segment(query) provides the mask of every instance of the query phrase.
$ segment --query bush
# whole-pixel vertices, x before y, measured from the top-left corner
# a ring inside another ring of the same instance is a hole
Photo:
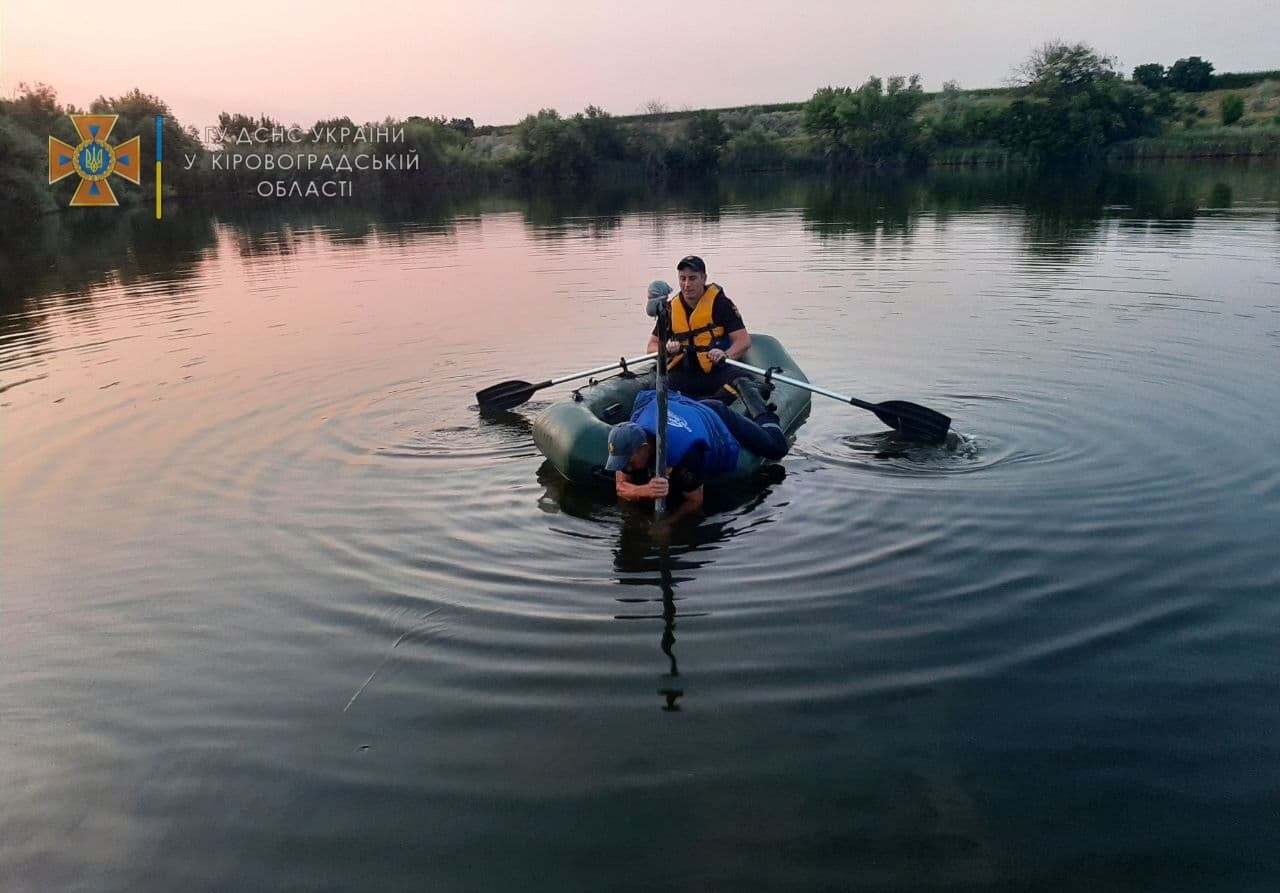
[[[1211,85],[1216,89],[1237,89],[1246,88],[1273,79],[1280,79],[1280,70],[1234,73],[1224,73],[1213,76]]]
[[[1169,69],[1166,79],[1167,84],[1174,89],[1186,92],[1201,92],[1212,88],[1214,84],[1213,71],[1213,65],[1197,56],[1177,60]]]
[[[796,135],[800,129],[801,117],[794,111],[764,111],[758,106],[720,111],[720,117],[730,136],[754,128],[759,128],[775,135],[784,137]]]
[[[43,176],[46,170],[47,154],[46,146],[12,117],[0,111],[0,221],[15,218],[25,221],[55,207],[51,193]]]
[[[748,107],[750,108],[734,109],[722,113],[721,118],[727,129],[732,135],[746,130],[754,124],[759,112],[758,107]]]
[[[465,136],[471,136],[474,132],[476,128],[473,119],[469,116],[465,118],[451,118],[444,122],[444,126],[457,131]]]
[[[1239,121],[1244,112],[1244,100],[1239,94],[1228,94],[1222,98],[1220,105],[1221,122],[1225,126],[1229,126]]]
[[[900,76],[889,77],[887,87],[879,77],[872,77],[859,89],[825,87],[818,90],[804,107],[804,126],[822,145],[829,158],[838,163],[880,164],[886,162],[919,160],[923,146],[921,125],[914,116],[925,100],[918,74],[908,80]]]
[[[777,169],[784,166],[785,150],[780,137],[761,126],[753,126],[736,134],[726,143],[722,156],[722,165],[728,169],[747,171]]]
[[[931,115],[924,120],[925,136],[932,147],[941,148],[977,145],[998,139],[1005,107],[987,100],[982,100],[964,96],[948,97],[944,91],[943,100],[937,105],[941,115]]]
[[[781,137],[788,137],[800,135],[802,128],[802,115],[797,111],[766,111],[758,115],[753,122],[753,125],[761,127],[769,132]]]
[[[414,116],[401,123],[405,134],[405,141],[398,151],[408,152],[417,151],[423,170],[437,170],[444,166],[445,156],[460,150],[467,142],[465,136],[458,130],[437,119],[425,118]]]
[[[1132,80],[1153,91],[1165,85],[1166,71],[1164,65],[1157,63],[1149,63],[1135,67]]]
[[[686,173],[709,173],[719,168],[721,150],[729,140],[728,132],[718,113],[712,110],[695,112],[687,121],[683,141],[678,141],[667,149],[666,165],[670,169]]]
[[[517,161],[518,168],[528,177],[555,182],[589,178],[594,171],[595,163],[589,151],[582,131],[574,121],[564,119],[553,109],[542,109],[537,113],[526,116],[515,128],[516,141],[521,153]]]
[[[626,155],[626,140],[618,120],[602,109],[589,104],[582,115],[575,116],[575,120],[582,133],[587,149],[596,160],[622,160]]]
[[[632,157],[644,160],[643,152],[633,150],[629,136],[617,119],[602,109],[593,105],[568,119],[562,118],[554,109],[544,109],[523,119],[513,130],[519,153],[513,162],[517,170],[528,177],[554,182],[589,179],[594,175],[602,162],[616,162]]]
[[[627,154],[642,165],[646,175],[652,177],[660,177],[666,171],[668,144],[660,133],[653,129],[640,127],[631,129],[627,139]]]

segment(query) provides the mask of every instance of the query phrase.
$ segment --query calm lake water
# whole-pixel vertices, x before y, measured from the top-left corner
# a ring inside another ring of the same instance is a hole
[[[1280,871],[1280,168],[1199,164],[1036,179],[1023,172],[955,172],[839,183],[761,180],[660,195],[610,188],[575,200],[492,198],[415,211],[287,209],[221,215],[176,208],[162,224],[122,212],[58,216],[0,248],[0,887],[7,889],[1030,889],[1276,890]],[[780,483],[716,496],[696,526],[662,532],[642,513],[561,483],[532,446],[531,420],[568,388],[546,391],[506,419],[480,420],[472,392],[508,377],[539,379],[643,351],[643,288],[690,251],[702,254],[753,330],[779,336],[813,381],[869,399],[911,399],[950,414],[964,441],[954,452],[894,445],[872,415],[816,396]]]

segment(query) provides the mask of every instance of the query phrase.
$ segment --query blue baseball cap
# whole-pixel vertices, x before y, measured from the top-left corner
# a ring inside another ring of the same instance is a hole
[[[647,439],[646,431],[634,422],[623,422],[612,427],[608,437],[608,458],[605,464],[605,471],[614,472],[624,469],[634,453]]]

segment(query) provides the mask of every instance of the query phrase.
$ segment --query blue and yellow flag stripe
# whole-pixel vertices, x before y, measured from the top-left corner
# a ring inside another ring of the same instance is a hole
[[[162,168],[163,146],[163,116],[156,115],[155,120],[155,198],[155,218],[159,221],[162,217]]]

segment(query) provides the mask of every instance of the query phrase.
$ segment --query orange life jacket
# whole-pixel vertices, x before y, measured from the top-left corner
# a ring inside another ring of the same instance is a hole
[[[714,324],[712,312],[715,300],[720,293],[719,285],[709,284],[691,314],[686,310],[686,305],[678,292],[670,301],[670,310],[672,337],[682,343],[686,349],[691,345],[703,373],[710,373],[714,365],[708,355],[716,340],[725,336],[725,328]],[[687,352],[683,350],[668,362],[668,368],[674,370],[684,359]]]

